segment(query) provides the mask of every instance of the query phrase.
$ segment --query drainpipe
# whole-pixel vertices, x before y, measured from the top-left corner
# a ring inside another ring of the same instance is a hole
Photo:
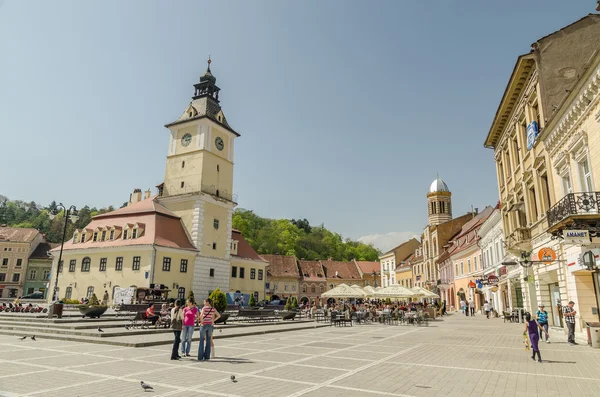
[[[149,274],[149,282],[150,284],[154,283],[155,267],[157,253],[156,248],[154,244],[152,244],[152,248],[153,250],[151,258],[151,266]]]

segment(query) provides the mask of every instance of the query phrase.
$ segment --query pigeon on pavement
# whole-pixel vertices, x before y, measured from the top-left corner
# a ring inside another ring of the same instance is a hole
[[[36,341],[35,335],[31,336],[31,339],[34,341]]]
[[[127,331],[128,330],[130,329],[129,326],[126,325],[125,327]]]
[[[99,326],[98,328],[98,332],[104,332]]]
[[[230,378],[233,383],[237,383],[237,381],[234,375],[233,376],[232,374]]]
[[[146,391],[149,390],[153,390],[153,387],[149,386],[151,385],[146,384],[142,381],[140,381],[141,386],[145,392]]]
[[[22,336],[24,337],[18,339],[23,340],[27,338],[27,336]]]
[[[219,329],[219,332],[222,333],[224,331],[221,329]]]

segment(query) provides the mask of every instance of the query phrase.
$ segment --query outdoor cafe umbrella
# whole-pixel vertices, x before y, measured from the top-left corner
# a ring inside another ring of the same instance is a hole
[[[321,294],[321,297],[328,298],[362,298],[366,295],[364,291],[354,288],[345,284],[340,284],[334,288]]]
[[[415,294],[410,290],[400,285],[391,285],[380,290],[375,290],[375,296],[381,298],[412,298]]]
[[[439,298],[440,296],[436,294],[421,287],[416,286],[410,289],[415,295],[415,297],[432,298]]]
[[[368,296],[374,296],[376,291],[375,290],[374,288],[370,286],[367,286],[363,288],[363,290],[367,295]]]

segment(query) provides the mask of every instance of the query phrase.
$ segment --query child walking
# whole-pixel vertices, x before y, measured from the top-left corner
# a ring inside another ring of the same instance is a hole
[[[526,322],[524,331],[523,335],[528,335],[531,342],[531,348],[533,352],[532,357],[534,361],[537,353],[538,361],[540,363],[542,362],[540,353],[539,348],[540,330],[544,332],[547,336],[548,334],[540,324],[536,320],[532,320],[530,313],[526,313],[525,318]]]

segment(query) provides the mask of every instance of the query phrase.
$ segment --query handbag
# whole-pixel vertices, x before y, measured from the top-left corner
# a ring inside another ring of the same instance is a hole
[[[177,309],[172,319],[171,320],[171,328],[174,330],[182,330],[183,322],[179,313],[181,309]]]

